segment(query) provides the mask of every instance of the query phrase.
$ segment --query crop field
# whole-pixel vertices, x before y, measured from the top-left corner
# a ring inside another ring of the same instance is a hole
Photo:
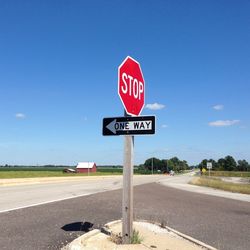
[[[26,178],[47,177],[63,177],[68,176],[66,177],[87,176],[96,176],[115,175],[122,175],[124,169],[120,168],[110,168],[106,167],[102,168],[97,168],[97,172],[95,173],[63,173],[63,167],[14,167],[12,168],[0,168],[0,179],[19,178]],[[135,174],[150,174],[150,171],[144,171],[136,169],[134,171]]]

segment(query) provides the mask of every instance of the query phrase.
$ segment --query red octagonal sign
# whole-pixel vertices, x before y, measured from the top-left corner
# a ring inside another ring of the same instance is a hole
[[[140,65],[137,61],[132,58],[128,56],[122,63],[119,67],[118,70],[118,93],[120,97],[124,107],[126,111],[129,115],[138,116],[141,112],[143,108],[144,104],[145,86],[143,75],[141,70]]]

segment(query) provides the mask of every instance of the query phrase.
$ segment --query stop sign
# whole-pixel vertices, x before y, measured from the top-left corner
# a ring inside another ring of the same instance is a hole
[[[122,63],[119,67],[118,70],[118,94],[120,97],[124,107],[127,113],[131,115],[138,116],[141,112],[143,108],[144,104],[144,99],[145,87],[143,75],[141,70],[140,65],[137,61],[132,58],[128,56]]]

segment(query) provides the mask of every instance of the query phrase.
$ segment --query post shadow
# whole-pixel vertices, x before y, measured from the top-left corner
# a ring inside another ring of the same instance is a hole
[[[92,228],[94,224],[90,222],[76,222],[68,224],[67,224],[62,227],[61,229],[65,231],[72,231],[70,232],[74,231],[89,232]]]

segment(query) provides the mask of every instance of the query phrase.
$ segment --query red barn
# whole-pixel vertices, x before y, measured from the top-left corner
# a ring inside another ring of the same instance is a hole
[[[79,162],[77,165],[76,169],[77,173],[91,173],[96,172],[96,164],[93,162]]]

